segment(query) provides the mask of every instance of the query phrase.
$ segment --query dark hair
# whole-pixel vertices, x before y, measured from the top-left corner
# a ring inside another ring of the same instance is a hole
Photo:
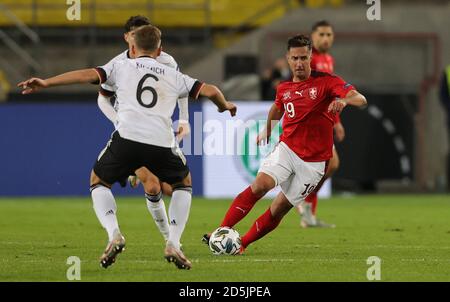
[[[327,21],[326,20],[322,20],[317,22],[312,26],[312,32],[316,31],[318,27],[329,27],[333,28],[331,24]]]
[[[138,16],[131,16],[127,21],[125,24],[125,32],[129,32],[132,30],[141,26],[148,25],[150,25],[150,22],[148,18],[144,16],[140,15],[136,15]]]
[[[287,48],[287,49],[289,52],[290,48],[302,47],[306,47],[305,46],[310,50],[312,49],[312,44],[310,38],[304,35],[296,35],[296,36],[289,38]]]
[[[161,37],[161,31],[156,27],[152,25],[146,25],[138,28],[134,33],[134,40],[136,44],[136,47],[144,51],[153,51],[157,49],[160,45]]]

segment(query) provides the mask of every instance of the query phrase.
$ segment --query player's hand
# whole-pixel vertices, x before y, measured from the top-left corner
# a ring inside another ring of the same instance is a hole
[[[176,134],[176,139],[178,143],[180,143],[184,137],[188,135],[190,132],[190,126],[189,122],[180,121],[178,125],[178,128]]]
[[[336,123],[334,126],[335,137],[337,142],[342,142],[344,140],[345,136],[345,129],[342,124],[342,123],[338,122],[340,123]]]
[[[22,88],[22,94],[27,94],[34,93],[40,90],[40,89],[48,87],[48,85],[46,81],[42,79],[38,78],[31,78],[27,80],[19,83],[17,86]]]
[[[331,102],[328,108],[328,112],[330,112],[333,114],[340,114],[345,107],[346,107],[347,103],[344,101],[340,99],[338,99]]]
[[[219,109],[219,112],[230,111],[230,114],[232,117],[236,115],[237,108],[236,105],[230,102],[227,102],[224,108]]]
[[[256,140],[257,140],[257,145],[264,145],[269,143],[270,136],[268,135],[266,130],[264,130],[260,133],[259,133]]]

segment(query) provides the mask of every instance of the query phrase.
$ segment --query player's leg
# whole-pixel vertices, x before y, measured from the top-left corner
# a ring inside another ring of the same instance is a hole
[[[145,167],[142,167],[135,171],[136,176],[139,178],[143,185],[145,193],[146,200],[148,211],[149,211],[165,241],[167,241],[169,237],[169,226],[167,213],[166,209],[165,204],[162,198],[162,192],[159,179]]]
[[[235,198],[229,208],[221,224],[221,226],[233,227],[246,216],[256,203],[259,200],[268,192],[282,182],[289,178],[292,173],[289,162],[288,147],[280,143],[274,149],[263,161],[256,177],[252,184],[248,187]],[[203,235],[202,241],[207,244],[209,243],[210,233]]]
[[[190,172],[184,156],[179,148],[172,149],[157,147],[152,151],[154,156],[148,158],[148,163],[149,167],[154,166],[150,170],[163,182],[170,184],[172,188],[172,196],[168,211],[169,221],[169,236],[164,253],[167,261],[172,262],[180,269],[189,269],[193,266],[180,249],[181,246],[180,241],[187,222],[189,215],[192,198],[192,182]]]
[[[117,255],[121,253],[125,248],[125,239],[122,235],[119,228],[119,224],[116,217],[117,207],[114,197],[111,191],[111,185],[104,182],[92,171],[90,184],[91,186],[91,195],[95,213],[101,224],[108,234],[108,243],[106,246],[105,250],[100,258],[100,265],[105,268],[106,268],[115,262]]]
[[[93,206],[96,214],[101,224],[105,229],[108,235],[109,241],[113,240],[115,234],[120,232],[116,215],[117,208],[115,200],[113,195],[111,191],[111,185],[104,182],[97,176],[92,169],[90,179],[90,188],[91,194],[93,201]]]
[[[176,183],[172,185],[173,191],[171,201],[169,208],[169,213],[170,225],[169,223],[170,234],[169,239],[175,247],[180,248],[180,243],[181,237],[186,225],[189,216],[191,203],[192,199],[192,182],[190,172],[183,180],[182,182]]]
[[[242,243],[241,254],[247,246],[253,242],[261,238],[273,230],[278,226],[282,219],[289,211],[293,206],[281,191],[274,200],[269,208],[265,213],[258,217],[249,230],[242,238]]]
[[[190,269],[192,266],[191,262],[186,257],[181,250],[181,238],[188,220],[192,198],[192,182],[190,172],[181,182],[179,182],[172,184],[172,188],[173,192],[169,208],[169,217],[170,221],[169,228],[169,238],[166,245],[165,254],[166,259],[170,262],[174,262],[177,267],[181,269]]]
[[[165,182],[161,182],[160,185],[162,190],[162,194],[170,197],[171,195],[172,197],[172,189],[171,185]],[[128,182],[132,188],[137,188],[141,181],[136,175],[130,175],[128,178]],[[125,187],[125,185],[121,185],[124,187]]]
[[[160,183],[162,191],[164,195],[169,196],[171,197],[173,193],[173,190],[171,185],[165,182],[162,182]]]
[[[246,216],[256,203],[260,199],[276,186],[276,182],[273,177],[263,172],[259,172],[256,178],[251,185],[239,194],[237,196],[233,201],[228,210],[220,226],[232,227],[240,221]]]
[[[256,177],[252,184],[248,187],[235,198],[225,216],[221,224],[223,226],[232,227],[245,217],[255,204],[259,200],[268,192],[285,180],[291,175],[291,171],[289,167],[289,160],[288,147],[281,143],[274,147],[274,149],[263,161]]]
[[[115,262],[117,255],[125,248],[125,240],[120,231],[116,215],[117,209],[116,203],[113,195],[110,189],[112,184],[118,182],[134,172],[141,165],[135,162],[135,156],[137,151],[142,148],[142,144],[129,141],[120,137],[119,133],[116,130],[113,134],[105,149],[101,152],[94,166],[91,176],[91,193],[95,212],[101,224],[106,230],[108,234],[109,240],[107,247],[100,260],[101,265],[105,268]]]
[[[268,192],[276,186],[276,182],[273,177],[263,172],[259,172],[256,178],[252,184],[239,194],[235,198],[227,211],[220,226],[232,227],[244,218],[250,211],[256,203],[259,200]],[[203,234],[202,240],[205,244],[209,244],[209,240],[211,233]]]
[[[125,247],[125,240],[120,231],[116,215],[117,209],[116,203],[113,195],[111,191],[111,186],[103,181],[92,170],[90,180],[90,188],[93,205],[94,210],[98,219],[107,232],[108,236],[108,243],[106,248],[100,259],[101,265],[105,268],[115,262],[117,255],[123,251]]]
[[[333,224],[329,224],[316,218],[316,214],[318,201],[318,192],[321,188],[326,179],[330,178],[334,173],[338,170],[340,163],[339,157],[335,147],[333,147],[333,156],[329,161],[327,169],[323,180],[319,183],[314,191],[306,197],[305,201],[300,203],[297,207],[298,211],[302,216],[301,222],[301,226],[305,228],[310,227],[318,227],[333,228],[336,226]]]

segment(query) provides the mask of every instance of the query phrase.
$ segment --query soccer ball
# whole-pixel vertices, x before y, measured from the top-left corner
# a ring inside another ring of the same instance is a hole
[[[209,245],[210,249],[214,255],[235,255],[239,253],[241,246],[241,239],[239,233],[235,230],[231,228],[227,227],[218,227],[211,235],[209,241]]]

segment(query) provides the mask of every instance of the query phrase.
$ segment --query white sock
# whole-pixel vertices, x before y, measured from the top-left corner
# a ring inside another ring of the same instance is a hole
[[[187,190],[174,190],[172,196],[169,208],[169,215],[170,219],[169,230],[169,240],[176,248],[180,249],[180,240],[188,219],[189,215],[192,197],[192,192],[190,188]]]
[[[166,210],[164,201],[162,199],[162,193],[155,195],[146,194],[147,207],[157,226],[164,239],[167,241],[169,238],[169,227],[168,218]]]
[[[299,203],[296,207],[297,210],[300,215],[303,215],[304,209],[303,210],[304,205],[304,201],[303,201]]]
[[[110,189],[102,185],[98,185],[91,189],[91,194],[93,202],[93,206],[98,219],[103,227],[105,228],[108,234],[109,241],[113,241],[114,233],[116,232],[120,232],[116,215],[117,209],[116,203],[113,195]]]
[[[316,225],[317,223],[315,215],[313,215],[312,211],[312,207],[311,203],[305,202],[303,202],[302,207],[303,212],[302,213],[302,219],[304,219],[308,225]]]

